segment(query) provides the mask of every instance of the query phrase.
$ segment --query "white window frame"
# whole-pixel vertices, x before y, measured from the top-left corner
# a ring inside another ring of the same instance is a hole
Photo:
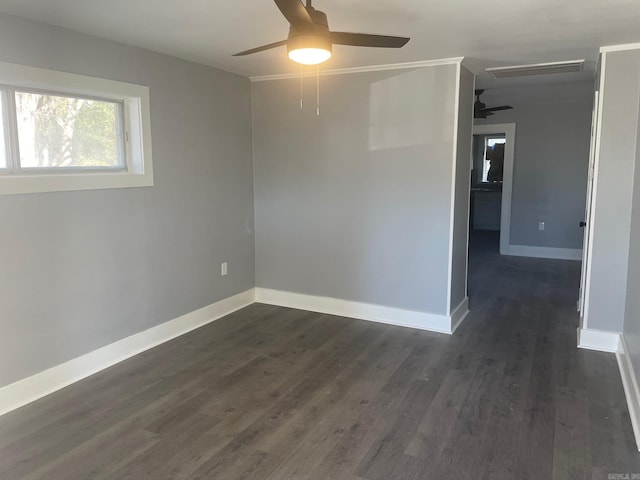
[[[146,86],[57,71],[9,63],[0,62],[0,88],[38,90],[83,97],[90,97],[118,102],[123,105],[123,116],[125,168],[115,169],[60,169],[60,171],[29,169],[29,171],[8,171],[0,170],[0,195],[63,191],[103,189],[153,186],[153,176],[149,97],[149,90]],[[15,156],[16,150],[13,146],[17,140],[16,135],[9,135],[5,137],[10,154]]]

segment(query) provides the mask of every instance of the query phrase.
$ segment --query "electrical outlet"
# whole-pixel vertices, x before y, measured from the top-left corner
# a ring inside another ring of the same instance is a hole
[[[226,276],[228,273],[228,266],[227,262],[225,262],[221,264],[221,276]]]
[[[540,231],[544,231],[545,229],[545,222],[539,222],[538,226]]]

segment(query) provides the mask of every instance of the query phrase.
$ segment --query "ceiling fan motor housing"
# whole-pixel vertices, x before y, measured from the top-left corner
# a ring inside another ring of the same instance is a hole
[[[328,23],[327,15],[323,12],[311,8],[307,10],[312,19],[314,25],[310,28],[304,27],[294,27],[293,24],[290,28],[287,45],[288,53],[293,50],[309,48],[318,49],[322,49],[332,53],[332,43]]]

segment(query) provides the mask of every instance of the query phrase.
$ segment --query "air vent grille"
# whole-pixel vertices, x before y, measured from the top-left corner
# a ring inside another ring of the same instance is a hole
[[[485,70],[496,79],[526,76],[582,72],[585,60],[582,60],[576,60],[559,62],[545,63],[526,65],[488,68]]]

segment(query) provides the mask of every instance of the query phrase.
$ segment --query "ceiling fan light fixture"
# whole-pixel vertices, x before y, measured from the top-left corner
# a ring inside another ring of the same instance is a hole
[[[332,55],[332,44],[359,47],[402,48],[411,39],[406,37],[330,31],[326,13],[313,8],[311,0],[307,0],[304,4],[302,0],[274,0],[276,5],[290,25],[288,39],[264,45],[237,53],[232,56],[244,56],[257,53],[287,45],[288,55],[291,60],[304,65],[317,65],[330,59]]]
[[[298,63],[306,65],[316,65],[324,62],[330,59],[332,55],[332,45],[329,38],[321,35],[304,35],[291,38],[288,43],[288,55],[290,59]]]

